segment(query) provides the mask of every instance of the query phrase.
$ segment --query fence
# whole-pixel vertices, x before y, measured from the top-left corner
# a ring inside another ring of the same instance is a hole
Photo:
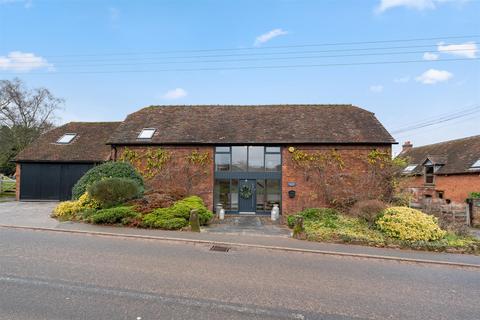
[[[469,226],[471,223],[469,207],[466,203],[448,203],[443,199],[435,199],[427,198],[420,201],[411,203],[411,207],[417,208],[421,210],[426,213],[431,214],[445,221],[453,223],[463,223]],[[480,208],[478,208],[479,212],[480,214]]]
[[[469,199],[467,200],[468,206],[468,210],[470,221],[472,226],[476,227],[480,227],[480,199]]]

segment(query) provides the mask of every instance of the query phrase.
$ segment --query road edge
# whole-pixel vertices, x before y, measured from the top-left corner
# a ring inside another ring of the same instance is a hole
[[[356,253],[341,252],[325,250],[305,249],[299,248],[275,246],[255,244],[251,244],[232,242],[225,242],[212,240],[194,239],[170,237],[145,235],[140,235],[117,233],[95,231],[73,230],[57,228],[35,227],[28,226],[6,225],[0,224],[0,228],[9,229],[15,229],[52,232],[77,234],[123,238],[166,241],[186,243],[199,244],[217,245],[242,248],[249,248],[262,249],[274,251],[292,252],[347,257],[372,259],[423,264],[429,264],[456,267],[480,269],[480,264],[474,264],[459,262],[410,258],[390,256]]]

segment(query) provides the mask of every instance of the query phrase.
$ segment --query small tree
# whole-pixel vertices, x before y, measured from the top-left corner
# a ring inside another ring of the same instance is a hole
[[[11,80],[0,80],[0,172],[7,174],[13,173],[14,167],[10,161],[29,144],[33,142],[39,135],[51,129],[54,125],[55,113],[60,107],[64,100],[56,97],[46,88],[27,89],[24,84],[19,78]]]

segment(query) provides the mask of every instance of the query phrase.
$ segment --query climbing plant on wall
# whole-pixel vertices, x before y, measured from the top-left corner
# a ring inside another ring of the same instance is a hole
[[[135,166],[137,170],[141,173],[144,178],[149,179],[153,177],[159,173],[165,166],[170,159],[172,155],[168,151],[161,148],[154,148],[156,149],[149,148],[144,152],[140,152],[126,148],[125,148],[119,159],[121,161],[127,162]]]

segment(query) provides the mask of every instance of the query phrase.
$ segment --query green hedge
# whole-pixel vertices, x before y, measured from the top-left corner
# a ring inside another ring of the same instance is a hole
[[[73,199],[77,199],[87,191],[88,186],[92,184],[97,181],[101,180],[105,178],[126,178],[131,179],[137,182],[142,193],[144,189],[144,182],[142,177],[136,170],[133,166],[128,163],[122,162],[106,162],[106,163],[96,166],[89,170],[85,174],[74,186],[72,190],[72,195]]]
[[[189,224],[190,211],[195,208],[198,213],[201,226],[207,224],[213,216],[212,212],[206,208],[201,198],[197,196],[191,196],[176,202],[171,206],[167,208],[160,208],[155,210],[151,213],[145,215],[142,222],[142,226],[150,228],[179,229]]]
[[[142,190],[136,181],[128,178],[106,178],[95,182],[87,187],[88,194],[104,208],[112,207],[123,203],[129,200],[137,198],[142,195]]]
[[[98,211],[94,213],[89,213],[88,220],[95,224],[119,224],[117,223],[127,224],[132,220],[130,219],[139,217],[139,214],[133,210],[133,207],[127,207],[124,206],[120,207],[115,207],[107,209],[103,209]]]

